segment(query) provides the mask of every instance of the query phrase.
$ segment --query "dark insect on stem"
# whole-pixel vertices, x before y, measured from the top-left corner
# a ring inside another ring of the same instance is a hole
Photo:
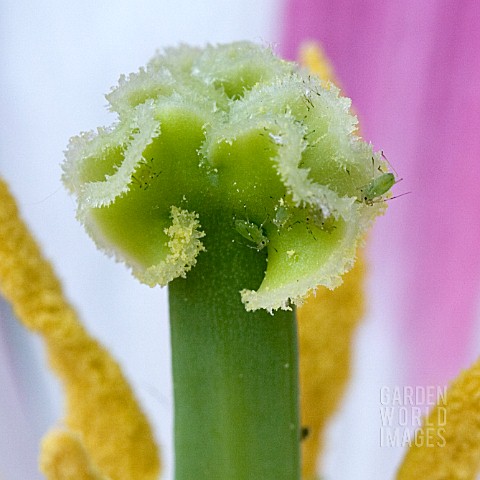
[[[308,438],[310,434],[310,428],[307,426],[303,426],[301,427],[300,436],[300,440],[302,441]]]

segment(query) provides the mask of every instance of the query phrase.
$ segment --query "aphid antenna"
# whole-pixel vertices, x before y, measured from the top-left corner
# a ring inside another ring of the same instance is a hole
[[[408,192],[407,192],[387,198],[380,198],[372,200],[368,203],[370,205],[386,202],[402,197],[409,194],[414,193],[410,191]]]
[[[388,201],[399,198],[406,195],[413,193],[412,191],[408,191],[410,192],[405,192],[401,194],[397,195],[394,196],[389,198],[383,199],[383,201]]]
[[[383,150],[381,150],[381,155],[384,160],[385,160],[393,172],[396,178],[399,175],[393,166],[390,162],[385,155]]]

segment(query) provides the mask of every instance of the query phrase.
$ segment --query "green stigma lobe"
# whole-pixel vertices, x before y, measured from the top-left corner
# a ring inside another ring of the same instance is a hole
[[[137,73],[121,77],[118,85],[106,97],[119,120],[112,126],[75,137],[70,141],[64,165],[64,183],[77,196],[79,217],[99,247],[127,264],[137,278],[151,286],[165,284],[188,273],[204,250],[203,237],[209,235],[207,218],[218,216],[231,219],[227,224],[228,234],[239,248],[250,248],[265,257],[265,276],[253,291],[247,287],[240,293],[248,310],[287,308],[319,285],[335,286],[354,262],[356,246],[375,217],[385,209],[383,202],[372,201],[388,192],[395,181],[393,174],[387,172],[372,179],[372,158],[375,168],[385,168],[381,157],[356,135],[356,119],[350,112],[350,100],[340,96],[337,88],[307,75],[294,64],[277,58],[271,50],[246,42],[200,48],[182,46],[161,52]],[[361,193],[365,201],[359,202],[359,184]]]

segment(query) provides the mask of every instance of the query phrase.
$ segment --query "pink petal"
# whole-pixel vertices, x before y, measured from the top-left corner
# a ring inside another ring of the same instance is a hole
[[[295,58],[300,42],[311,39],[320,41],[334,65],[339,79],[359,114],[363,135],[383,149],[394,167],[405,180],[393,189],[396,194],[412,190],[410,195],[392,201],[386,217],[379,223],[373,245],[374,267],[386,274],[395,298],[390,298],[405,341],[405,360],[410,367],[409,379],[418,385],[445,384],[473,359],[473,334],[480,290],[480,53],[480,3],[475,0],[453,1],[419,1],[386,2],[371,0],[289,0],[286,11],[284,53],[291,58]]]

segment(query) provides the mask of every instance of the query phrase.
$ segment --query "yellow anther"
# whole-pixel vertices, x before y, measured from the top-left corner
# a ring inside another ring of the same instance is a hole
[[[397,474],[397,480],[475,480],[480,469],[480,359],[471,368],[463,372],[452,384],[436,406],[424,420],[422,428],[418,432]]]
[[[316,75],[321,79],[325,81],[330,81],[337,84],[334,74],[333,69],[330,63],[327,59],[322,49],[318,43],[314,42],[307,42],[301,45],[299,53],[299,62],[306,67],[311,73]]]
[[[316,296],[310,296],[297,312],[299,333],[301,412],[302,426],[309,429],[309,434],[302,442],[303,480],[314,480],[318,458],[323,446],[323,438],[325,427],[340,403],[350,376],[350,368],[352,339],[358,324],[364,313],[364,299],[363,290],[364,270],[363,261],[359,257],[354,268],[344,276],[344,284],[332,291],[322,288],[317,291]]]
[[[48,480],[109,480],[99,472],[97,467],[93,465],[83,445],[79,436],[70,432],[61,430],[53,430],[46,435],[42,441],[40,459],[40,469]]]
[[[71,435],[80,434],[87,455],[105,476],[115,480],[152,480],[157,478],[160,469],[157,449],[150,427],[118,365],[104,348],[85,331],[72,308],[64,298],[60,285],[50,264],[43,257],[33,238],[20,218],[16,205],[5,183],[0,180],[0,292],[11,304],[18,319],[29,329],[41,335],[44,340],[52,369],[62,381],[66,394],[67,411],[64,422]]]

